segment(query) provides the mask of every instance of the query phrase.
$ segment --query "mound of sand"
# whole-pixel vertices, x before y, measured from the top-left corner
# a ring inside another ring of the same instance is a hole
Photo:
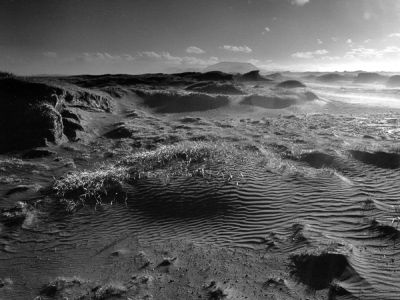
[[[400,168],[400,154],[396,153],[391,153],[380,151],[375,152],[371,153],[366,151],[355,150],[351,150],[350,153],[355,159],[367,164],[373,165],[379,168],[390,169],[395,169]]]
[[[214,71],[218,71],[227,73],[236,74],[240,73],[241,74],[256,70],[258,69],[257,67],[250,63],[238,62],[221,62],[207,67],[204,71],[207,72]]]
[[[337,167],[336,164],[335,157],[331,155],[325,153],[319,152],[311,152],[309,153],[305,153],[301,155],[300,154],[299,160],[305,162],[311,166],[312,167],[316,168]]]
[[[270,109],[279,109],[286,108],[290,106],[298,104],[302,104],[313,101],[319,99],[313,92],[301,90],[279,90],[277,91],[271,91],[271,93],[266,95],[259,95],[255,94],[247,96],[241,101],[241,104],[258,106]]]
[[[252,95],[251,95],[246,97],[240,102],[242,103],[240,104],[257,106],[270,109],[279,109],[286,108],[295,104],[296,104],[296,99],[287,98],[275,96]]]
[[[241,90],[231,83],[220,83],[209,81],[205,82],[201,82],[190,85],[186,88],[186,90],[193,91],[201,93],[216,94],[238,95],[244,94]]]
[[[268,78],[274,80],[279,80],[283,78],[283,75],[282,74],[277,72],[278,73],[273,73],[266,76]]]
[[[288,81],[284,81],[276,85],[277,88],[285,88],[289,89],[294,88],[302,88],[306,87],[306,85],[299,81],[295,80],[286,80]]]
[[[199,93],[190,93],[186,94],[173,91],[163,91],[137,90],[136,94],[143,99],[143,104],[153,109],[157,112],[162,113],[178,113],[183,112],[204,111],[218,108],[229,104],[229,98],[225,96],[215,96]]]
[[[271,81],[273,80],[264,77],[259,74],[260,71],[258,70],[254,70],[239,76],[237,79],[240,81]]]
[[[386,84],[387,87],[400,87],[400,75],[393,75],[395,76],[391,76],[388,80]]]
[[[61,142],[64,134],[68,137],[75,138],[75,130],[83,130],[79,120],[79,116],[68,110],[68,107],[76,107],[84,109],[92,109],[104,111],[111,111],[112,108],[111,99],[98,94],[79,89],[65,88],[50,84],[39,82],[35,82],[24,79],[8,77],[0,80],[0,96],[1,100],[0,107],[0,152],[5,152],[13,150],[19,150],[36,147],[46,146],[48,142],[55,143]]]
[[[369,84],[376,83],[382,83],[387,80],[387,77],[379,74],[378,73],[374,73],[362,72],[364,73],[359,73],[355,79],[354,78],[354,83],[371,83]]]
[[[329,73],[317,77],[316,79],[319,81],[328,83],[330,82],[334,82],[338,81],[345,80],[345,77],[342,75],[335,73]]]

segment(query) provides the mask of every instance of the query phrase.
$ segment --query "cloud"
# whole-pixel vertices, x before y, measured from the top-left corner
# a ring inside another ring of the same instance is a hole
[[[166,51],[159,52],[153,51],[142,51],[135,54],[110,54],[106,52],[87,52],[66,58],[66,61],[110,66],[114,65],[115,66],[127,65],[127,63],[143,63],[151,65],[158,65],[162,67],[165,66],[178,66],[203,67],[220,62],[218,58],[213,56],[208,58],[201,58],[190,56],[176,56]]]
[[[204,59],[188,56],[183,56],[183,57],[171,55],[169,52],[160,52],[160,53],[152,51],[145,51],[137,53],[139,54],[135,59],[142,60],[155,61],[159,61],[167,64],[180,65],[201,66],[205,66],[217,63],[220,60],[216,57],[212,57]]]
[[[322,43],[324,42],[320,39],[317,39],[317,43],[320,45],[324,44]]]
[[[109,62],[112,61],[118,61],[122,59],[122,57],[118,55],[112,55],[106,52],[85,52],[73,58],[74,59],[80,61],[90,62],[95,61]]]
[[[353,43],[352,39],[348,38],[350,39],[347,39],[346,43],[348,44],[352,44]]]
[[[272,31],[271,30],[269,27],[265,27],[265,31],[268,32]]]
[[[45,52],[41,53],[44,54],[42,55],[48,58],[57,58],[57,56],[58,56],[56,52],[48,51],[49,52]]]
[[[400,38],[400,33],[392,33],[387,36],[390,38]]]
[[[294,5],[300,6],[304,6],[306,4],[310,2],[310,0],[291,0],[291,3]]]
[[[161,54],[155,53],[157,52],[149,51],[142,51],[144,52],[140,52],[137,54],[141,57],[154,58],[161,58]]]
[[[200,48],[199,48],[195,46],[191,46],[187,48],[186,51],[187,53],[196,54],[203,54],[206,52]]]
[[[245,45],[246,46],[239,46],[225,45],[220,47],[220,49],[226,50],[229,51],[236,52],[251,53],[252,51],[252,49]]]
[[[325,49],[319,49],[319,50],[304,52],[297,52],[292,54],[291,57],[301,59],[311,59],[316,57],[317,56],[325,55],[329,53],[329,51]]]
[[[349,59],[357,59],[361,60],[366,59],[380,59],[392,57],[400,57],[400,48],[396,46],[388,46],[386,47],[381,49],[371,48],[360,47],[354,48],[349,51],[345,53],[344,58]]]

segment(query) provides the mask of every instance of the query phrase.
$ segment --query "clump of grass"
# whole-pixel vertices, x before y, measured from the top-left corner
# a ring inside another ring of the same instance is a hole
[[[123,195],[123,184],[133,184],[139,179],[157,178],[167,181],[174,177],[184,176],[189,177],[201,177],[210,179],[219,178],[229,181],[240,177],[239,172],[227,165],[227,162],[243,158],[235,147],[223,144],[219,145],[205,142],[182,142],[172,145],[162,146],[154,150],[138,152],[127,156],[111,165],[104,165],[94,170],[88,171],[79,171],[69,174],[64,178],[56,181],[53,188],[61,199],[61,203],[66,204],[68,210],[73,210],[86,204],[102,205],[105,201],[112,202],[120,199]]]
[[[131,177],[135,179],[148,176],[150,177],[162,175],[160,172],[166,175],[178,175],[193,176],[214,165],[224,164],[225,160],[232,159],[235,154],[234,148],[224,144],[218,145],[206,142],[183,142],[172,145],[164,145],[154,150],[148,151],[142,151],[126,157],[116,164],[119,166],[132,167],[130,168]]]
[[[104,199],[107,199],[111,201],[122,195],[122,185],[129,177],[129,173],[127,168],[114,166],[110,165],[106,166],[105,165],[93,171],[81,171],[68,174],[66,177],[56,181],[53,187],[60,199],[62,204],[66,206],[67,210],[72,211],[81,206],[88,204],[101,205]]]

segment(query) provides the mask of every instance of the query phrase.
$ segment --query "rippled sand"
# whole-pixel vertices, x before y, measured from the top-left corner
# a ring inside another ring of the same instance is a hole
[[[67,291],[43,295],[50,299],[70,295],[95,294],[95,286],[108,284],[121,285],[122,297],[136,299],[251,299],[398,299],[400,278],[399,228],[391,221],[396,214],[400,191],[399,112],[385,108],[365,108],[333,101],[329,103],[308,103],[277,109],[266,109],[250,105],[241,105],[238,96],[229,97],[230,105],[209,111],[163,114],[154,112],[129,93],[119,100],[119,115],[102,123],[104,127],[95,139],[53,147],[54,156],[34,159],[0,157],[2,208],[10,208],[19,200],[33,203],[21,225],[16,226],[0,225],[0,278],[5,285],[0,290],[0,299],[27,299],[39,294],[42,286],[61,276]],[[123,184],[123,200],[95,207],[87,206],[71,213],[58,206],[55,194],[46,188],[68,172],[94,168],[103,163],[114,164],[131,153],[188,140],[233,145],[243,154],[217,163],[210,168],[217,174],[220,169],[235,171],[239,176],[230,178],[223,174],[216,178],[171,176],[167,178],[146,178]],[[109,118],[104,113],[92,113],[92,118]],[[75,276],[81,279],[65,284]]]

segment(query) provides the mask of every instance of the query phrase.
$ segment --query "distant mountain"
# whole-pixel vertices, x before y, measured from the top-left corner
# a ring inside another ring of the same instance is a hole
[[[203,70],[203,72],[218,71],[235,74],[238,73],[249,73],[247,72],[258,70],[258,68],[252,64],[251,63],[239,62],[222,62],[209,66]]]

